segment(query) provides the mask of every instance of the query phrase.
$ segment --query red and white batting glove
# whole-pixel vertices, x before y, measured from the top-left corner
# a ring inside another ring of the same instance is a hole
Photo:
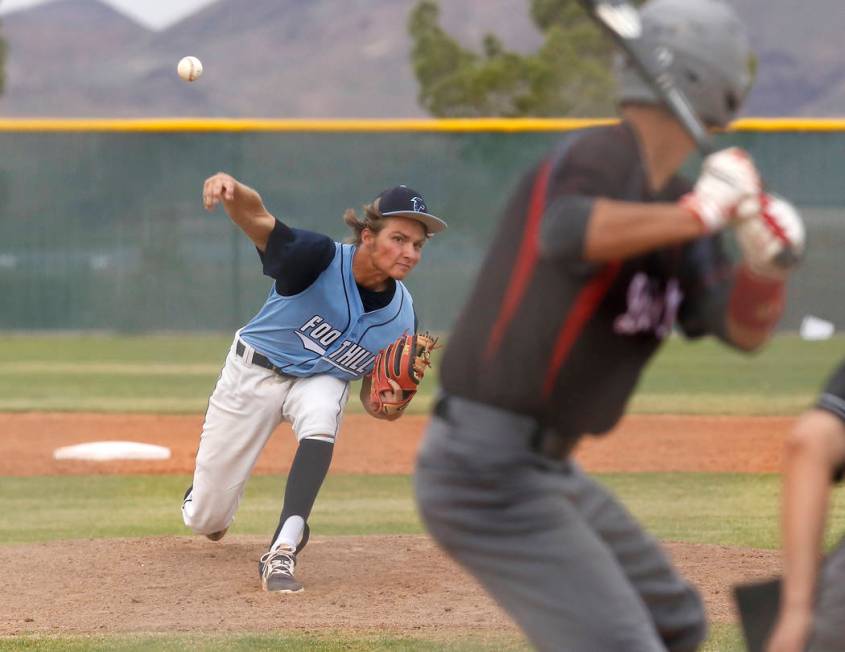
[[[762,192],[758,197],[745,201],[738,209],[738,218],[735,228],[736,237],[744,256],[745,262],[752,271],[761,276],[776,279],[783,279],[793,267],[797,265],[804,253],[806,236],[804,223],[796,208],[783,198]]]
[[[761,193],[761,181],[755,166],[749,155],[742,149],[732,147],[712,154],[704,160],[701,173],[692,191],[681,198],[681,205],[688,209],[698,220],[701,224],[703,232],[710,233],[720,230],[736,217],[737,207],[744,201]]]

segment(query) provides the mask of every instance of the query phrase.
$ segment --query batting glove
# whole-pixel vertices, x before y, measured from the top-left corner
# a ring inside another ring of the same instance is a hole
[[[746,263],[750,269],[758,275],[776,279],[783,279],[793,267],[797,265],[804,253],[806,236],[804,222],[794,206],[781,197],[762,192],[757,198],[747,200],[739,207],[735,233]]]
[[[705,233],[710,233],[721,229],[736,216],[737,207],[745,200],[759,195],[761,191],[761,181],[755,166],[749,155],[742,149],[732,147],[710,155],[704,161],[701,173],[692,191],[681,198],[681,204],[691,212],[699,221]]]

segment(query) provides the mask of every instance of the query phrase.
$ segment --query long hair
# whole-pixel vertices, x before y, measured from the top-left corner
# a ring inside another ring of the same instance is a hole
[[[364,217],[360,220],[355,210],[351,208],[346,209],[343,215],[343,222],[352,229],[352,234],[344,241],[347,243],[360,245],[362,241],[362,233],[365,228],[377,235],[384,228],[386,220],[379,210],[378,205],[378,198],[373,202],[363,206]]]

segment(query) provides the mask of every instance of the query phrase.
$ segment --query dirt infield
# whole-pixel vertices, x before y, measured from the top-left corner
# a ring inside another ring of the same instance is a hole
[[[477,585],[437,549],[426,536],[315,537],[302,557],[298,577],[307,587],[301,595],[272,595],[260,591],[256,563],[266,544],[266,537],[231,536],[216,545],[200,537],[167,537],[57,542],[24,546],[0,546],[0,565],[4,570],[4,590],[13,600],[4,600],[0,616],[0,636],[33,633],[75,633],[237,631],[250,632],[336,630],[431,634],[448,630],[456,632],[492,632],[513,630],[513,625]],[[728,598],[731,583],[761,576],[760,572],[775,565],[777,552],[675,543],[666,547],[686,576],[700,587],[712,622],[728,622],[735,619]]]
[[[215,545],[200,537],[160,537],[140,539],[84,540],[27,545],[0,546],[0,568],[4,568],[4,597],[0,603],[0,636],[30,633],[194,632],[347,631],[432,636],[466,633],[514,632],[513,625],[474,583],[423,536],[315,537],[303,555],[298,576],[306,585],[305,594],[288,596],[268,595],[259,590],[256,563],[266,543],[266,537],[230,536]],[[172,415],[0,414],[0,476],[96,473],[191,473],[202,417]],[[732,471],[769,472],[779,470],[781,443],[792,420],[781,418],[630,416],[607,438],[586,441],[576,454],[586,469],[593,471]],[[700,588],[712,622],[735,622],[729,587],[737,581],[765,577],[778,571],[777,552],[669,542],[666,547],[684,574]],[[336,448],[332,473],[410,473],[425,419],[411,416],[375,428],[369,417],[349,415]],[[170,461],[92,463],[55,461],[51,451],[60,446],[105,439],[138,441],[171,447]],[[294,451],[294,437],[286,426],[274,436],[258,463],[257,473],[286,472]]]
[[[82,473],[191,473],[202,422],[202,416],[180,416],[55,413],[0,413],[0,476]],[[606,437],[585,439],[576,456],[589,471],[701,471],[776,472],[780,468],[782,441],[793,419],[785,417],[700,417],[631,415]],[[377,423],[365,415],[348,415],[338,440],[332,465],[332,473],[408,474],[427,419],[410,415],[391,423]],[[98,440],[129,440],[166,446],[171,449],[172,459],[162,461],[78,462],[53,460],[52,453],[56,447]],[[287,471],[295,449],[294,436],[287,425],[283,425],[275,434],[257,462],[256,473],[278,473]]]

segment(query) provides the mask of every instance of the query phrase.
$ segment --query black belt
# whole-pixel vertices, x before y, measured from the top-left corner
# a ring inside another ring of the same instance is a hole
[[[570,455],[578,441],[579,437],[567,437],[542,424],[536,420],[528,438],[528,444],[533,451],[545,457],[557,460],[565,459]],[[441,394],[436,400],[433,410],[434,414],[443,420],[454,423],[449,417],[449,395]]]
[[[278,374],[285,375],[282,369],[273,364],[267,357],[253,350],[252,360],[252,364],[273,371]],[[245,344],[238,339],[235,349],[237,355],[243,358],[246,348]]]

